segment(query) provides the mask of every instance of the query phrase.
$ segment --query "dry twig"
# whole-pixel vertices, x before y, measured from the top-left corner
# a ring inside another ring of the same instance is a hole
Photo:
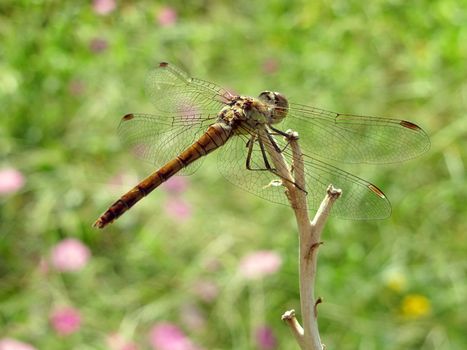
[[[323,350],[324,346],[321,342],[318,329],[317,318],[317,305],[321,302],[321,298],[315,300],[314,293],[314,286],[316,273],[318,248],[323,243],[319,240],[327,218],[333,204],[341,195],[341,191],[329,185],[326,195],[312,221],[309,219],[306,192],[302,189],[306,188],[303,158],[298,142],[298,134],[288,130],[288,141],[293,153],[293,163],[290,168],[282,154],[274,151],[275,149],[268,138],[264,136],[263,141],[273,162],[278,175],[283,179],[282,183],[286,188],[288,198],[295,215],[299,233],[299,267],[301,312],[303,328],[296,319],[294,310],[288,311],[281,317],[288,325],[302,350]]]

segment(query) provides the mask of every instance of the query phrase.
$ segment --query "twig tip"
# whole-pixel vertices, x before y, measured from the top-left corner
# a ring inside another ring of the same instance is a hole
[[[331,197],[335,198],[336,199],[341,196],[342,192],[342,190],[334,187],[332,184],[330,184],[327,189],[327,194]]]
[[[296,310],[292,309],[287,311],[281,316],[281,320],[284,321],[289,321],[296,318],[295,311]]]

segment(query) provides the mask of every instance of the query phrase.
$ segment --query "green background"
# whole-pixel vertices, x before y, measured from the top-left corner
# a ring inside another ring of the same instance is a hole
[[[433,142],[429,152],[411,162],[380,166],[340,166],[381,186],[393,204],[393,216],[377,222],[330,220],[323,235],[326,244],[320,250],[316,294],[325,298],[318,311],[322,339],[329,349],[464,349],[467,343],[467,287],[466,283],[467,221],[466,201],[467,123],[467,1],[244,1],[175,1],[170,3],[121,1],[107,16],[97,15],[88,1],[1,1],[0,8],[0,167],[15,167],[25,175],[26,185],[17,193],[0,196],[0,337],[12,337],[31,343],[39,349],[105,349],[105,334],[116,331],[129,335],[143,349],[147,348],[147,333],[152,324],[165,319],[180,325],[192,340],[206,349],[256,349],[251,334],[255,326],[266,323],[278,337],[278,349],[297,349],[295,341],[279,317],[286,309],[299,308],[296,228],[291,209],[259,199],[229,184],[217,171],[213,156],[189,180],[189,186],[183,197],[194,210],[187,221],[173,220],[163,208],[170,194],[158,190],[103,232],[90,227],[93,221],[118,196],[153,169],[138,163],[122,148],[115,131],[122,114],[154,111],[144,92],[145,74],[159,61],[168,61],[185,68],[193,75],[254,97],[265,89],[284,92],[291,101],[338,111],[407,119],[424,127]],[[78,238],[91,248],[92,258],[84,270],[73,274],[41,273],[37,267],[57,242],[68,237]],[[278,251],[284,262],[279,272],[260,281],[246,281],[238,277],[238,262],[247,253],[265,249]],[[82,312],[83,324],[79,332],[64,339],[51,330],[47,316],[55,304],[71,304]],[[219,296],[211,303],[202,302],[189,291],[198,280],[209,280],[219,286]],[[196,305],[207,319],[203,330],[190,329],[181,323],[184,305]],[[426,301],[430,307],[420,315],[406,314],[403,305],[411,295]],[[155,20],[164,5],[170,5],[179,15],[174,25],[162,26]],[[131,179],[118,188],[108,186],[109,179],[122,173]],[[108,47],[96,53],[89,46],[94,38],[106,40]],[[217,269],[205,267],[215,260]]]

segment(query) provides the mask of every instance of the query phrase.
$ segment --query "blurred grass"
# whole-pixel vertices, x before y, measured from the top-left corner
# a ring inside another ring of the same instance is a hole
[[[165,4],[146,1],[121,3],[107,16],[96,14],[89,2],[29,1],[1,1],[0,6],[0,167],[15,167],[25,175],[26,185],[17,193],[0,197],[0,337],[14,337],[32,343],[39,349],[104,348],[105,334],[119,330],[130,335],[140,344],[146,344],[147,330],[157,320],[181,321],[182,305],[195,304],[202,310],[207,322],[203,330],[185,328],[186,333],[207,349],[251,349],[251,327],[267,322],[279,338],[279,349],[296,349],[294,342],[279,316],[288,308],[298,308],[295,224],[290,211],[242,192],[220,177],[212,158],[189,180],[191,184],[184,197],[194,210],[187,222],[175,222],[163,210],[169,195],[158,190],[104,232],[91,229],[91,223],[130,183],[117,190],[105,184],[120,172],[143,176],[152,169],[129,171],[130,156],[121,147],[114,133],[121,116],[128,112],[152,112],[152,108],[143,91],[145,73],[159,61],[169,61],[186,68],[195,76],[215,82],[245,94],[256,95],[264,89],[284,92],[290,100],[337,111],[405,118],[423,126],[432,138],[431,152],[408,163],[379,167],[343,167],[381,186],[393,202],[393,215],[389,220],[370,222],[330,221],[324,236],[326,243],[320,253],[317,293],[326,299],[320,307],[320,326],[324,343],[331,349],[463,349],[467,343],[466,225],[467,75],[467,1],[376,1],[369,3],[354,1],[236,1],[170,2],[178,17],[175,25],[163,27],[155,19]],[[72,275],[40,272],[38,265],[57,241],[75,236],[91,247],[93,257],[87,269]],[[260,284],[241,281],[236,272],[240,256],[258,249],[274,249],[281,254],[285,262],[280,272]],[[54,304],[70,303],[81,310],[85,321],[80,332],[64,340],[54,335],[46,318]],[[430,312],[417,318],[402,314],[404,299],[417,294],[429,300]],[[213,303],[203,303],[190,291],[198,280],[209,279],[221,288]],[[100,53],[91,47],[97,38],[107,46]],[[254,313],[251,306],[260,304],[261,314]],[[214,260],[216,269],[207,268]]]

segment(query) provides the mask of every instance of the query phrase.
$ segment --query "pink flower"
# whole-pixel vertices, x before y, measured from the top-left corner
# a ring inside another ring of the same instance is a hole
[[[175,194],[176,195],[186,191],[187,188],[189,184],[189,182],[187,178],[183,176],[174,176],[168,180],[162,185],[164,190],[171,194]]]
[[[201,280],[197,282],[196,282],[193,288],[194,293],[204,301],[207,302],[212,302],[217,296],[219,292],[218,288],[216,284],[210,281],[206,280]]]
[[[110,13],[116,8],[116,4],[115,0],[93,0],[93,6],[92,4],[93,9],[97,14],[102,15],[106,15]]]
[[[55,310],[50,316],[50,322],[54,330],[60,335],[68,335],[74,333],[79,330],[81,323],[81,317],[79,311],[71,307],[63,307]]]
[[[239,271],[245,278],[250,279],[257,279],[269,275],[273,274],[278,271],[282,263],[282,260],[279,254],[273,251],[258,251],[245,256],[244,256],[240,262],[239,267]]]
[[[137,348],[136,344],[127,340],[121,335],[117,333],[113,333],[108,336],[106,340],[107,346],[112,350],[137,350]]]
[[[262,350],[272,350],[277,348],[277,340],[274,334],[273,333],[272,329],[266,326],[265,326],[257,328],[255,334],[255,335],[257,347]]]
[[[192,209],[189,203],[188,203],[181,199],[177,198],[172,198],[167,201],[165,208],[167,215],[174,219],[183,221],[186,220],[191,217],[192,213]]]
[[[149,337],[151,346],[155,350],[201,350],[188,338],[187,338],[180,328],[173,324],[166,322],[162,322],[157,324],[151,329]]]
[[[265,73],[269,74],[273,74],[274,73],[278,70],[279,66],[279,64],[277,60],[273,58],[268,58],[263,62],[262,69]]]
[[[162,8],[158,11],[157,17],[157,21],[159,25],[164,27],[171,26],[175,24],[177,20],[177,12],[173,8],[166,6]]]
[[[78,240],[73,238],[68,238],[70,239],[65,239],[60,242],[52,249],[51,258],[51,263],[55,269],[62,272],[77,271],[83,268],[87,263],[90,257],[90,252],[88,248],[82,243]]]
[[[13,168],[5,168],[0,170],[0,194],[7,194],[15,192],[22,188],[25,182],[24,177],[21,172]]]
[[[90,50],[94,53],[100,53],[106,50],[108,46],[108,42],[105,39],[101,38],[93,38],[90,43],[89,46]]]
[[[2,338],[4,339],[0,339],[0,350],[36,350],[36,348],[26,343],[10,338]]]

